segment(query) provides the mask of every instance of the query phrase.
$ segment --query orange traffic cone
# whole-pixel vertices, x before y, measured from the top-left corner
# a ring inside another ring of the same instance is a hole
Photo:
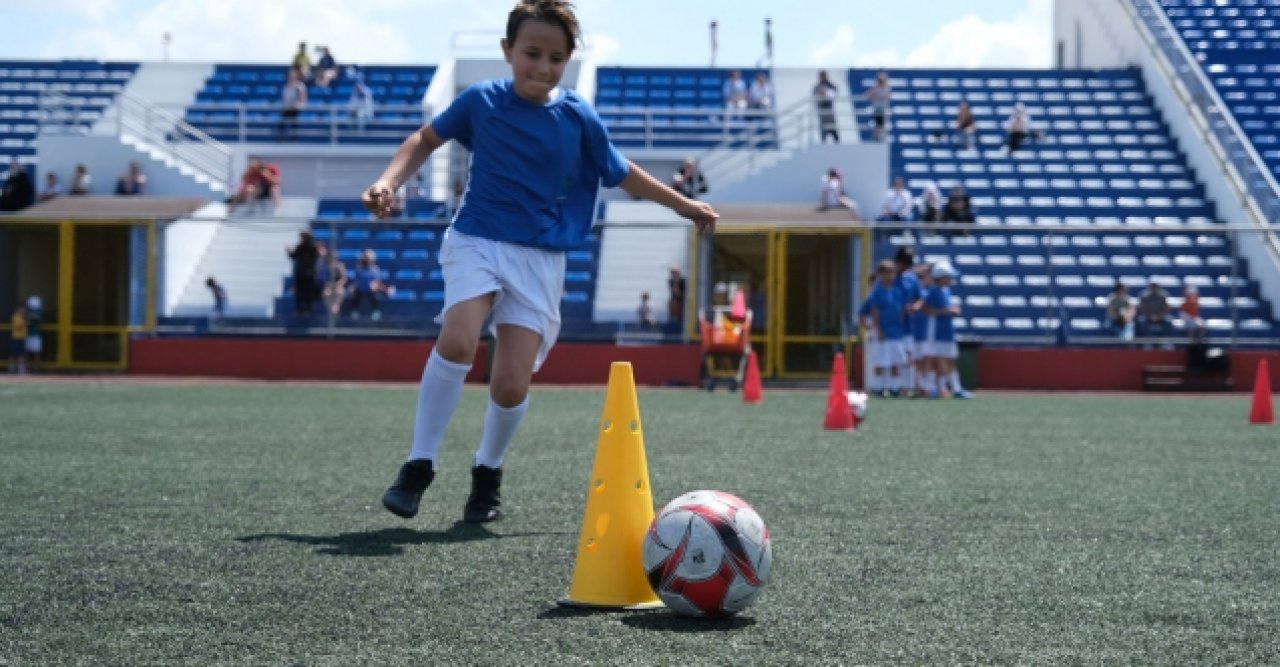
[[[824,425],[824,430],[836,430],[851,431],[855,429],[856,424],[852,410],[849,404],[846,374],[843,354],[837,352],[833,366]]]
[[[611,367],[596,450],[570,590],[558,603],[563,606],[617,609],[643,609],[663,606],[649,585],[642,562],[643,542],[654,516],[638,403],[631,364],[627,362],[614,362]]]
[[[757,354],[753,349],[749,355],[749,359],[742,394],[744,403],[753,404],[758,404],[762,402],[762,391],[761,380],[758,365]]]
[[[1266,358],[1259,360],[1256,372],[1252,403],[1249,420],[1251,424],[1272,424],[1275,420],[1272,403],[1269,370]]]

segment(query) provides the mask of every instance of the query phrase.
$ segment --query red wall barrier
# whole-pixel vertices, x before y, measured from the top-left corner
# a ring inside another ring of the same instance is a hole
[[[1142,367],[1149,365],[1183,365],[1186,353],[1180,350],[1084,349],[984,348],[979,350],[978,365],[978,387],[986,389],[1087,390],[1128,390],[1137,391],[1142,389]],[[1251,391],[1258,361],[1267,357],[1273,387],[1280,378],[1280,351],[1238,351],[1230,354],[1232,374],[1235,390]]]
[[[433,344],[428,341],[389,341],[262,338],[160,338],[131,340],[129,370],[133,374],[227,377],[279,380],[418,381]],[[534,377],[534,383],[565,384],[603,384],[607,379],[610,364],[615,361],[631,361],[637,385],[696,384],[701,350],[695,345],[617,346],[612,344],[560,343],[553,349],[542,369]],[[487,371],[487,350],[482,344],[467,380],[480,381]]]
[[[161,338],[130,341],[130,372],[135,374],[227,377],[280,380],[418,381],[433,344],[428,341],[386,341],[265,338]],[[978,353],[978,387],[984,389],[1141,391],[1143,365],[1181,365],[1185,357],[1181,350],[983,348]],[[609,366],[614,361],[631,361],[638,385],[696,384],[701,353],[698,345],[618,346],[606,343],[560,343],[553,349],[542,370],[533,377],[536,384],[601,384],[607,381]],[[1233,380],[1237,391],[1251,391],[1259,359],[1268,358],[1272,387],[1280,387],[1280,351],[1239,351],[1231,354]],[[482,345],[467,380],[480,381],[486,373],[487,353]],[[858,378],[861,355],[855,351],[851,372]]]

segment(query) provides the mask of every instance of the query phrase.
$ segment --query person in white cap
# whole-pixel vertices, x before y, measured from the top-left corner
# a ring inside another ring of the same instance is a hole
[[[924,307],[930,318],[928,329],[929,353],[936,376],[936,385],[928,388],[931,397],[950,396],[959,399],[967,399],[972,396],[961,385],[956,365],[958,350],[955,335],[954,318],[962,314],[958,300],[953,302],[950,287],[957,273],[948,262],[938,262],[933,266],[932,275],[935,284],[926,294]],[[933,379],[926,376],[926,383]]]

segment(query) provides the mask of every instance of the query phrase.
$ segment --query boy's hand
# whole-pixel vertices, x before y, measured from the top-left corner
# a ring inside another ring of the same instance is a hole
[[[677,213],[693,222],[701,234],[708,235],[714,233],[715,224],[719,216],[709,204],[694,200],[689,200],[676,210]]]
[[[362,204],[379,219],[390,215],[394,199],[393,194],[394,190],[388,182],[379,179],[362,194]]]

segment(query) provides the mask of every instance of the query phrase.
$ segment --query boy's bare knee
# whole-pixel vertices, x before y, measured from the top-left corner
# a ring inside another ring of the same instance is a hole
[[[504,381],[499,378],[495,378],[490,387],[490,396],[494,403],[503,408],[512,408],[521,404],[526,398],[528,391],[527,383]]]

